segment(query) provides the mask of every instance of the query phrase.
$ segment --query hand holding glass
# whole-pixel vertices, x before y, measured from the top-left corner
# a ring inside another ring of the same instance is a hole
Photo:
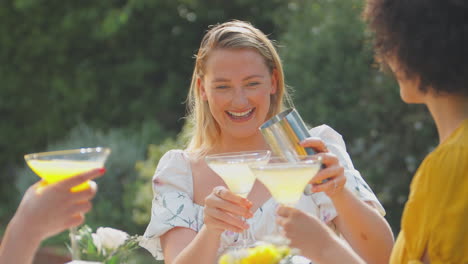
[[[281,204],[293,207],[299,200],[305,187],[317,173],[321,167],[321,158],[314,156],[298,156],[299,161],[290,161],[282,157],[271,157],[267,164],[261,164],[251,165],[250,168],[260,182],[262,182],[269,191],[274,199]]]
[[[270,151],[267,150],[263,151],[253,151],[237,152],[209,155],[204,158],[210,168],[220,176],[232,192],[242,197],[246,198],[251,190],[254,184],[256,178],[250,170],[249,165],[262,164],[266,164],[270,156]],[[249,229],[248,229],[241,233],[238,242],[233,246],[243,248],[251,246],[256,242]]]
[[[47,152],[27,154],[24,157],[28,165],[37,175],[45,180],[48,184],[60,181],[85,172],[98,168],[103,168],[105,161],[110,153],[110,149],[98,147],[96,148],[85,148],[69,150]],[[76,232],[76,228],[70,228],[70,235],[72,251],[72,259],[79,259],[79,252],[75,240]],[[70,189],[73,192],[78,192],[86,189],[90,187],[89,182],[86,182]]]

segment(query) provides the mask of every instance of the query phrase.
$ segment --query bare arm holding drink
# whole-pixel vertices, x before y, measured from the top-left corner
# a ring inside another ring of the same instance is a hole
[[[71,192],[70,188],[87,181],[102,176],[105,172],[105,168],[99,168],[46,186],[44,181],[40,181],[30,187],[26,192],[14,216],[8,225],[2,242],[0,246],[0,263],[5,264],[9,263],[22,264],[32,263],[35,254],[42,240],[55,235],[69,228],[78,226],[84,222],[84,214],[91,209],[92,205],[90,201],[95,195],[97,190],[97,186],[94,182],[90,182],[90,188],[77,192]]]
[[[386,263],[390,257],[392,247],[394,242],[392,230],[387,222],[371,204],[361,200],[347,188],[345,186],[347,178],[344,174],[345,169],[339,162],[338,158],[333,154],[328,152],[322,141],[318,139],[309,138],[300,143],[302,146],[317,149],[324,152],[317,154],[321,156],[325,168],[318,172],[312,180],[312,193],[325,192],[327,196],[331,199],[338,215],[332,221],[339,231],[357,253],[369,263]],[[322,181],[328,179],[327,183]]]

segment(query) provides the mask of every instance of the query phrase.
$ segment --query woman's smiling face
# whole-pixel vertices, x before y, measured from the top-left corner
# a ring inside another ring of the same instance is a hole
[[[202,98],[208,102],[211,113],[219,125],[221,130],[221,136],[227,136],[237,138],[244,138],[254,135],[259,132],[259,127],[264,123],[270,107],[270,95],[275,93],[277,87],[276,72],[271,73],[266,65],[263,57],[257,51],[250,49],[218,49],[211,52],[206,62],[205,74],[203,79],[199,80]]]

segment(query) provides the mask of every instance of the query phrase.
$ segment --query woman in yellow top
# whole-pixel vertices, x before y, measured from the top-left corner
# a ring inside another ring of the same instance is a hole
[[[401,230],[393,250],[390,263],[468,263],[468,198],[467,194],[468,184],[468,2],[461,0],[430,0],[418,1],[396,0],[368,0],[364,16],[375,36],[375,44],[376,56],[380,63],[390,67],[399,82],[401,99],[407,103],[426,104],[435,122],[439,136],[439,146],[425,158],[412,180],[409,198],[404,209]],[[292,240],[292,245],[301,249],[305,256],[319,263],[364,263],[359,257],[341,244],[313,217],[293,208],[281,207],[278,211],[279,217],[277,221],[284,227],[285,234]]]

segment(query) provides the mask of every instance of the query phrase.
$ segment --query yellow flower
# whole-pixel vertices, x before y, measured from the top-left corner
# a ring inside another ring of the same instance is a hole
[[[240,260],[235,258],[235,257],[230,254],[223,254],[219,260],[219,264],[240,264]]]
[[[258,247],[248,249],[249,253],[248,257],[245,258],[241,260],[241,264],[261,263],[270,264],[276,264],[280,261],[282,257],[280,253],[277,249],[277,248],[272,245],[263,245],[259,246],[256,246]]]
[[[253,264],[257,263],[268,264],[278,264],[280,261],[291,253],[289,247],[285,246],[277,246],[270,244],[265,244],[252,248],[244,249],[227,253],[221,256],[219,260],[219,264]]]

